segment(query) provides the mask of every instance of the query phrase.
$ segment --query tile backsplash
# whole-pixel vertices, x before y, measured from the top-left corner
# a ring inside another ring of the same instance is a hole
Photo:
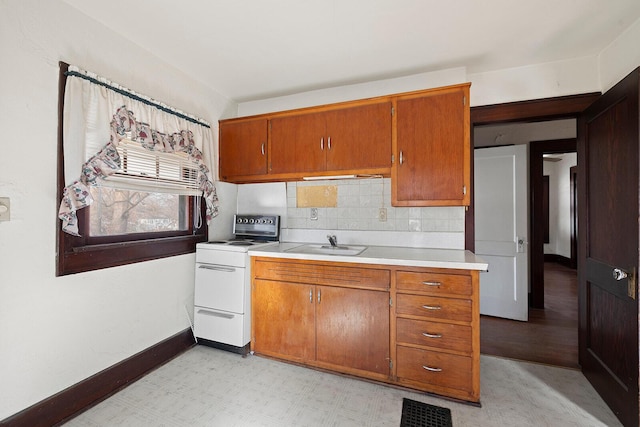
[[[442,232],[465,232],[465,212],[463,207],[391,207],[391,183],[389,178],[364,178],[358,179],[288,182],[286,186],[287,202],[287,221],[289,229],[317,229],[385,231]],[[300,207],[296,197],[298,186],[337,186],[337,207]],[[385,208],[385,220],[380,220],[380,208]],[[312,219],[312,209],[317,209],[317,219]]]

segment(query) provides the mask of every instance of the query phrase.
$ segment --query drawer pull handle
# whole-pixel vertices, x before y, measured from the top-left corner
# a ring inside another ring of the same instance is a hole
[[[217,271],[228,272],[235,272],[237,268],[231,267],[220,266],[214,265],[199,265],[199,267],[197,268],[204,269]]]
[[[432,286],[437,287],[441,286],[441,282],[428,281],[424,281],[421,283],[428,286]]]
[[[236,316],[232,314],[215,312],[204,310],[198,310],[198,314],[202,314],[204,315],[222,318],[228,319],[232,319]]]
[[[441,306],[437,306],[423,305],[422,308],[429,310],[441,310],[442,308]]]
[[[432,372],[441,372],[442,370],[441,368],[437,368],[431,367],[425,365],[421,366],[426,370]]]
[[[424,332],[423,331],[422,335],[428,338],[442,338],[442,334],[432,334]]]

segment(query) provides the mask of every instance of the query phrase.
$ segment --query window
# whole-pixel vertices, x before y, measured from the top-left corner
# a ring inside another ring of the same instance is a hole
[[[192,161],[186,153],[167,153],[150,151],[131,139],[131,134],[128,138],[121,140],[116,148],[121,160],[121,168],[102,182],[100,186],[90,187],[90,191],[93,201],[89,213],[89,237],[172,231],[184,231],[189,229],[188,207],[189,195],[199,196],[200,192],[197,181],[198,165]]]
[[[195,243],[207,240],[206,216],[211,213],[208,209],[209,203],[202,203],[200,165],[194,162],[190,156],[181,152],[168,153],[146,149],[132,139],[136,137],[127,134],[117,146],[121,169],[102,180],[100,186],[89,186],[89,193],[94,202],[89,206],[76,211],[78,235],[67,234],[58,226],[57,276],[70,274],[195,252]],[[58,168],[59,201],[63,198],[65,186],[64,170],[66,166],[63,135],[64,104],[68,65],[60,62],[59,97]]]
[[[90,191],[94,202],[89,209],[89,236],[93,237],[169,231],[183,231],[188,229],[189,223],[187,216],[187,210],[189,198],[182,195],[153,192],[144,192],[125,189],[105,187],[91,187]]]

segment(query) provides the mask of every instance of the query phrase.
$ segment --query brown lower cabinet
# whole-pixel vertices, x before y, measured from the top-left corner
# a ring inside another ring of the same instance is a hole
[[[479,272],[473,270],[441,269],[259,257],[252,257],[252,352],[317,368],[326,369],[476,403],[480,401],[479,342]]]
[[[366,269],[334,267],[287,261],[270,261],[256,260],[253,265],[252,304],[252,350],[256,353],[361,376],[380,379],[388,378],[390,373],[389,354],[389,272],[384,270],[373,270],[375,278]],[[313,283],[335,282],[337,286],[322,285]]]

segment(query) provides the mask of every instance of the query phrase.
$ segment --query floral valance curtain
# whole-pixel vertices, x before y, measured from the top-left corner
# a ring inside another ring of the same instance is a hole
[[[65,174],[65,186],[59,212],[63,231],[78,236],[77,210],[89,206],[92,202],[88,187],[98,185],[100,181],[120,170],[120,157],[116,148],[122,139],[126,138],[138,142],[147,150],[169,153],[180,152],[186,153],[198,166],[198,184],[206,203],[207,221],[218,214],[218,200],[210,171],[214,161],[211,129],[206,123],[177,111],[76,67],[70,66],[65,89],[63,142]]]

